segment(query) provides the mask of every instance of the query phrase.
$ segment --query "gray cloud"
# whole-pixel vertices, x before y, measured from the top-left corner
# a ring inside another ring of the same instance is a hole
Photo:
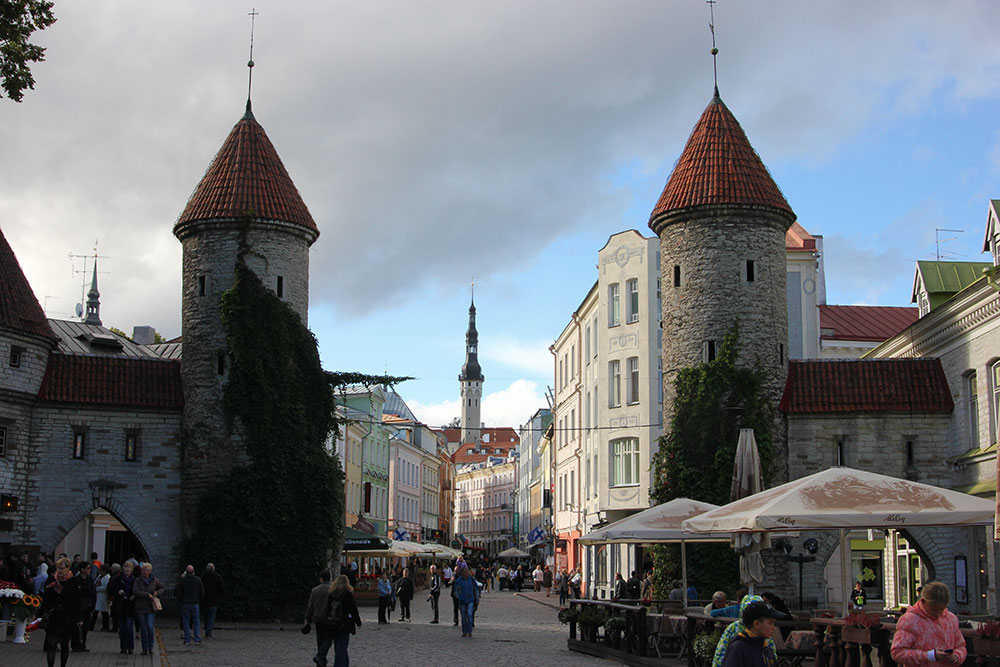
[[[254,107],[321,228],[312,257],[313,302],[335,305],[342,318],[469,280],[470,260],[482,277],[514,272],[561,234],[622,219],[632,191],[614,188],[608,177],[629,162],[663,181],[711,92],[707,17],[702,3],[574,1],[478,3],[441,1],[414,3],[258,3]],[[112,273],[103,281],[123,325],[151,322],[173,335],[179,328],[179,247],[169,230],[218,146],[243,111],[247,30],[244,3],[188,1],[159,5],[105,2],[58,4],[59,23],[42,34],[48,61],[35,68],[37,86],[21,106],[3,102],[0,119],[0,220],[38,292],[74,298],[65,254],[88,249],[99,235]],[[919,110],[934,91],[948,90],[951,104],[997,95],[1000,50],[990,32],[998,13],[993,3],[723,3],[717,6],[721,90],[766,161],[823,162],[860,130]]]

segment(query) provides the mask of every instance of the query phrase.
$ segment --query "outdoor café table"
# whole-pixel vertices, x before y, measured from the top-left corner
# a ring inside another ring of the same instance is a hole
[[[682,657],[687,649],[688,645],[687,632],[687,616],[678,614],[646,614],[647,633],[657,644],[662,638],[677,637],[680,648],[677,657]]]

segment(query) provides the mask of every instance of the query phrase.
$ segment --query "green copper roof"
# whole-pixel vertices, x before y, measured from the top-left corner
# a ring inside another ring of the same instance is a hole
[[[917,261],[918,269],[926,291],[931,294],[938,293],[956,293],[967,287],[981,278],[983,269],[992,268],[992,263],[988,262],[927,261]]]

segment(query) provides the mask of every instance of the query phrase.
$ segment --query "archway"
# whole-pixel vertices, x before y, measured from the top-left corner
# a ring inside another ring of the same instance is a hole
[[[121,563],[130,558],[142,561],[150,561],[150,551],[143,537],[134,530],[128,511],[121,507],[111,498],[104,502],[82,503],[62,516],[62,520],[53,529],[49,540],[45,543],[48,550],[56,554],[65,553],[71,557],[78,553],[87,561],[91,552],[96,552],[100,561],[107,563]]]

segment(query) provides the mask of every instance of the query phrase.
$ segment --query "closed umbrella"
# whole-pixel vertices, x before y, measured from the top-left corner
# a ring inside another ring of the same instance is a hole
[[[757,445],[753,429],[741,429],[738,442],[734,463],[730,500],[734,502],[761,492],[763,488],[761,464]],[[747,584],[750,593],[754,593],[754,585],[763,582],[764,571],[761,550],[771,547],[770,539],[767,533],[757,532],[738,533],[733,536],[731,544],[740,556],[739,570],[741,582]]]

